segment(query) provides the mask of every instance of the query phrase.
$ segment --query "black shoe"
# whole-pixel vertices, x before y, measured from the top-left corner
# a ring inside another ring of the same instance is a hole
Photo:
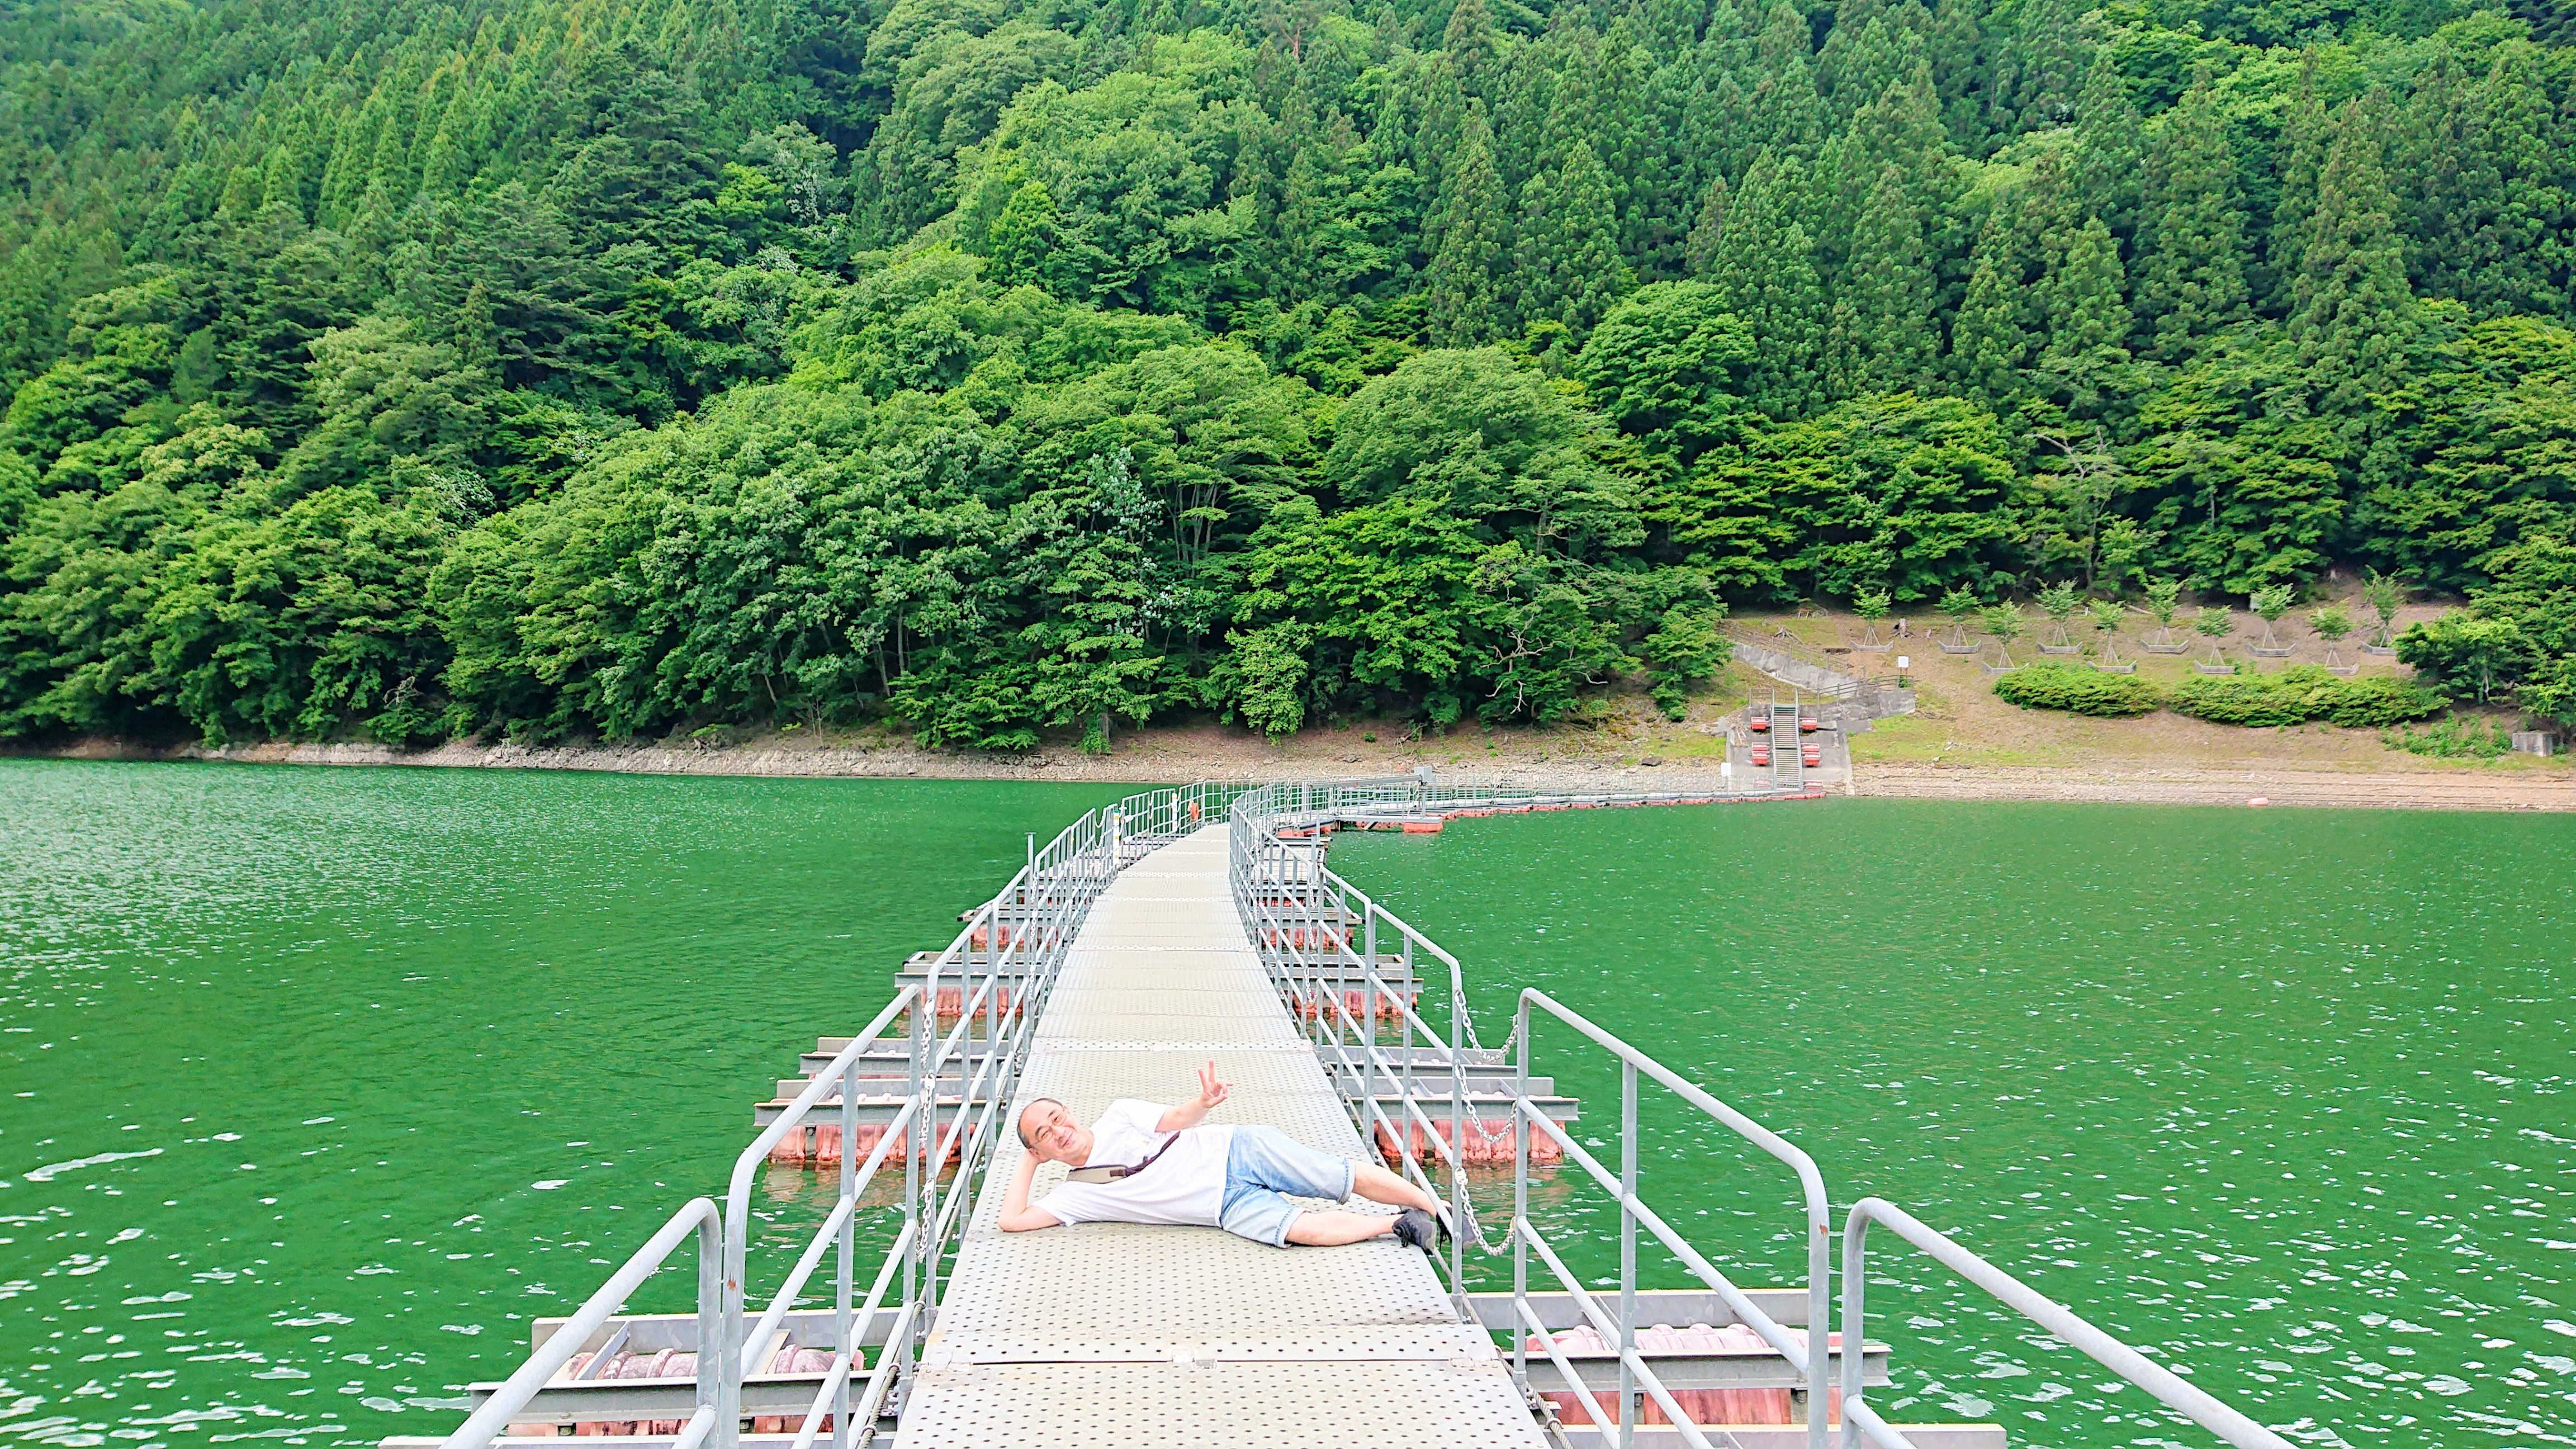
[[[1439,1229],[1431,1215],[1419,1209],[1406,1209],[1396,1220],[1392,1234],[1408,1246],[1430,1253],[1435,1252]]]

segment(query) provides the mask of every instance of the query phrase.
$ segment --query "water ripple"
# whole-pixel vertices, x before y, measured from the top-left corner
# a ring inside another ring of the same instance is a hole
[[[819,1035],[852,1028],[884,1001],[903,953],[946,943],[958,910],[991,891],[1022,860],[1024,830],[1050,832],[1115,789],[918,782],[704,780],[531,773],[0,762],[0,1182],[0,1444],[135,1447],[266,1439],[353,1445],[453,1428],[466,1381],[501,1377],[524,1350],[531,1318],[566,1312],[689,1194],[716,1190],[751,1130],[748,1109]],[[773,1169],[762,1254],[820,1215],[800,1173]],[[682,1307],[685,1282],[648,1286],[639,1307]]]
[[[1499,1040],[1517,988],[1538,985],[1707,1085],[1814,1154],[1838,1203],[1884,1195],[2261,1418],[2320,1443],[2576,1440],[2576,1364],[2567,1312],[2576,1165],[2564,1094],[2575,1036],[2576,919],[2552,903],[2576,873],[2576,839],[2554,820],[2514,816],[1828,801],[1824,806],[1592,812],[1468,822],[1431,837],[1342,837],[1334,864],[1465,960],[1475,1012]],[[2205,1442],[1886,1238],[1872,1238],[1871,1331],[1895,1343],[1896,1406],[1927,1417],[1993,1416],[2052,1445]],[[1784,1282],[1804,1272],[1791,1184],[1771,1161],[1721,1150],[1665,1096],[1643,1098],[1645,1195],[1739,1227],[1696,1237],[1731,1274]],[[1544,1029],[1539,1060],[1595,1121],[1617,1121],[1617,1078]],[[1552,1200],[1548,1220],[1580,1232],[1575,1267],[1615,1274],[1615,1219],[1595,1194]]]

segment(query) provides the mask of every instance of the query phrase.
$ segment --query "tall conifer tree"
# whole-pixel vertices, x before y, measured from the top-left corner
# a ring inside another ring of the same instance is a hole
[[[2140,196],[2141,118],[2108,45],[2097,49],[2076,107],[2077,160],[2076,181],[2079,192],[2115,235],[2125,239],[2135,234]]]
[[[1835,338],[1828,354],[1836,359],[1834,389],[1840,396],[1908,390],[1926,385],[1937,350],[1934,277],[1924,248],[1924,225],[1899,167],[1884,165],[1867,198],[1837,293],[1833,321]]]
[[[2390,103],[2385,90],[2374,89],[2367,98],[2347,103],[2337,119],[2331,146],[2319,174],[2313,218],[2301,249],[2301,269],[2292,286],[2292,307],[2284,329],[2296,345],[2321,409],[2358,417],[2395,370],[2414,320],[2414,301],[2407,282],[2402,243],[2396,224],[2396,203],[2384,170]]]
[[[1589,144],[1578,139],[1570,145],[1554,191],[1557,209],[1546,261],[1555,316],[1580,339],[1633,286],[1633,274],[1622,256],[1608,176]]]
[[[1504,306],[1499,283],[1511,247],[1505,199],[1481,102],[1468,104],[1458,153],[1447,167],[1429,228],[1428,307],[1432,337],[1443,346],[1474,346],[1504,331]]]
[[[2085,7],[2076,0],[2028,0],[2015,8],[2011,43],[1996,50],[1990,79],[1997,104],[1997,121],[2015,133],[2026,133],[2061,125],[2069,118],[2083,83],[2087,48],[2081,34],[2080,17]]]
[[[1701,199],[1695,223],[1689,235],[1686,259],[1689,277],[1704,280],[1709,277],[1715,264],[1718,249],[1725,227],[1730,198],[1724,172],[1712,176]]]
[[[2413,177],[2409,273],[2419,295],[2457,297],[2482,314],[2521,311],[2546,315],[2564,313],[2568,291],[2563,271],[2551,263],[2551,219],[2564,209],[2564,192],[2552,183],[2563,165],[2547,92],[2536,71],[2538,53],[2524,46],[2499,47],[2487,75],[2471,80],[2448,52],[2438,53],[2409,98],[2403,144],[2392,156],[2391,171]]]
[[[1766,151],[1748,172],[1716,250],[1709,280],[1718,288],[1721,305],[1751,326],[1759,349],[1747,392],[1755,406],[1776,419],[1802,418],[1822,400],[1820,368],[1824,326],[1824,299],[1813,261],[1811,240],[1799,217],[1805,177],[1794,158],[1780,160]]]
[[[1826,118],[1813,73],[1809,30],[1804,16],[1785,0],[1773,0],[1755,47],[1756,81],[1749,102],[1751,132],[1747,142],[1755,148],[1770,147],[1780,155],[1812,160],[1826,132]]]
[[[1991,132],[1985,105],[1988,83],[1983,30],[1975,0],[1939,0],[1928,39],[1927,52],[1946,128],[1954,145],[1966,154],[1980,159],[1988,152]]]
[[[2095,215],[2076,232],[2047,284],[2050,327],[2041,369],[2059,380],[2068,412],[2079,418],[2099,417],[2130,355],[2124,344],[2130,323],[2117,244],[2102,219]]]
[[[1460,0],[1450,14],[1440,47],[1468,95],[1491,100],[1492,70],[1497,48],[1489,11],[1483,0]]]
[[[2023,322],[2022,263],[2017,233],[2008,209],[1999,205],[1988,215],[1973,253],[1971,275],[1951,336],[1950,372],[1956,389],[1999,415],[2010,412],[2023,389],[2021,369],[2032,347]]]
[[[2292,304],[2292,290],[2303,267],[2302,256],[2316,204],[2319,176],[2331,137],[2331,122],[2319,93],[2316,60],[2312,52],[2303,57],[2297,88],[2273,150],[2280,184],[2267,236],[2263,264],[2268,283],[2263,292],[2272,313],[2286,312]]]
[[[2134,313],[2147,352],[2162,361],[2178,364],[2198,355],[2214,334],[2248,316],[2240,190],[2236,186],[2233,156],[2205,69],[2167,117],[2145,160]]]

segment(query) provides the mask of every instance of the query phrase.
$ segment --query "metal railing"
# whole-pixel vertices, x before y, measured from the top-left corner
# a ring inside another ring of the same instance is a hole
[[[1894,1205],[1872,1196],[1852,1205],[1844,1229],[1842,1329],[1847,1343],[1855,1341],[1865,1321],[1866,1237],[1872,1223],[1884,1226],[1998,1300],[2237,1449],[2292,1449],[2287,1440],[2168,1370]],[[1853,1361],[1847,1361],[1842,1385],[1843,1449],[1856,1449],[1863,1439],[1884,1449],[1914,1449],[1910,1441],[1868,1406]]]
[[[1464,1168],[1470,1134],[1484,1140],[1492,1129],[1469,1106],[1468,1078],[1495,1073],[1474,1033],[1460,965],[1455,956],[1324,866],[1315,845],[1281,837],[1325,815],[1341,818],[1379,806],[1378,795],[1405,787],[1371,782],[1318,797],[1313,786],[1249,793],[1234,806],[1230,852],[1237,905],[1294,1012],[1316,1036],[1319,1056],[1359,1120],[1363,1136],[1393,1143],[1403,1174],[1437,1199],[1445,1194],[1410,1148],[1414,1141],[1445,1170],[1450,1240],[1443,1272],[1461,1317],[1473,1321],[1467,1294],[1467,1249],[1513,1256],[1513,1364],[1517,1381],[1528,1390],[1527,1334],[1536,1333],[1581,1409],[1624,1448],[1634,1440],[1640,1394],[1655,1399],[1691,1449],[1712,1449],[1637,1347],[1636,1230],[1641,1223],[1802,1377],[1811,1404],[1810,1449],[1825,1449],[1829,1372],[1831,1225],[1822,1177],[1805,1153],[1540,991],[1524,991],[1508,1045],[1514,1192],[1511,1226],[1499,1245],[1487,1237],[1473,1205]],[[1793,1168],[1804,1195],[1809,1246],[1808,1325],[1803,1339],[1780,1324],[1669,1226],[1637,1193],[1636,1114],[1640,1071]],[[1533,1005],[1575,1029],[1620,1060],[1623,1081],[1621,1166],[1616,1175],[1553,1121],[1529,1094]],[[1620,1204],[1621,1273],[1618,1309],[1606,1311],[1527,1214],[1532,1131],[1545,1134]],[[1528,1255],[1534,1251],[1619,1359],[1616,1424],[1602,1422],[1596,1398],[1529,1304]],[[1436,787],[1416,780],[1395,806],[1574,803],[1577,797],[1515,793],[1519,787],[1471,784]],[[1441,963],[1449,986],[1444,1031],[1421,1016],[1414,1002],[1417,960]],[[1386,980],[1381,931],[1400,979]],[[1395,1042],[1380,1042],[1380,1021],[1390,1014]],[[1399,1114],[1391,1117],[1381,1101],[1393,1094]]]
[[[745,1381],[768,1373],[773,1342],[828,1253],[833,1259],[829,1367],[800,1410],[795,1449],[812,1449],[828,1420],[833,1449],[850,1449],[856,1430],[886,1410],[917,1361],[935,1312],[944,1264],[951,1257],[1057,972],[1092,903],[1122,869],[1161,842],[1218,820],[1247,785],[1198,784],[1142,792],[1084,815],[1040,848],[1032,836],[1026,862],[1001,892],[975,909],[918,983],[905,986],[820,1070],[735,1159],[722,1208],[704,1197],[692,1200],[499,1385],[476,1385],[478,1404],[443,1449],[485,1449],[514,1422],[641,1419],[638,1381],[555,1378],[693,1228],[701,1237],[694,1410],[673,1449],[733,1449],[745,1412]],[[835,1113],[840,1131],[835,1202],[755,1319],[746,1324],[751,1187],[773,1148],[821,1111]],[[900,1150],[905,1164],[899,1230],[861,1297],[857,1228],[865,1194],[890,1155]],[[906,1032],[902,1088],[861,1074],[899,1017]],[[892,1108],[871,1151],[858,1152],[861,1090],[873,1082],[877,1105]],[[872,1368],[863,1350],[891,1295],[897,1304]],[[941,1032],[943,981],[954,979],[954,1025]],[[625,1339],[621,1330],[593,1358],[604,1361]],[[775,1413],[775,1391],[757,1412]]]
[[[591,1334],[599,1330],[687,1237],[698,1239],[698,1323],[702,1341],[713,1341],[720,1330],[725,1239],[722,1219],[713,1201],[701,1196],[686,1203],[553,1333],[447,1440],[449,1446],[487,1446],[576,1353]],[[720,1442],[732,1442],[725,1377],[701,1375],[696,1386],[696,1404],[675,1449],[692,1449],[715,1438],[718,1428],[726,1430]]]
[[[1729,624],[1721,632],[1736,650],[1764,651],[1837,677],[1844,682],[1828,685],[1795,685],[1802,695],[1830,701],[1848,700],[1874,694],[1881,687],[1875,678],[1857,675],[1848,663],[1837,663],[1822,650],[1792,636],[1757,633],[1741,625]],[[1756,658],[1745,662],[1767,673],[1772,668]]]
[[[1622,1449],[1633,1443],[1641,1397],[1656,1401],[1690,1449],[1711,1448],[1636,1342],[1640,1225],[1794,1370],[1808,1399],[1808,1444],[1824,1449],[1829,1391],[1830,1225],[1822,1176],[1799,1149],[1541,991],[1521,992],[1511,1036],[1499,1051],[1478,1042],[1456,957],[1323,866],[1322,825],[1475,808],[1555,808],[1727,797],[1665,793],[1558,794],[1505,782],[1435,781],[1418,776],[1300,784],[1201,784],[1142,792],[1086,814],[1029,857],[1005,889],[971,913],[953,941],[813,1077],[736,1160],[723,1204],[692,1198],[500,1384],[474,1386],[478,1404],[443,1449],[486,1449],[515,1422],[668,1417],[634,1409],[637,1382],[599,1383],[594,1375],[634,1325],[619,1328],[571,1382],[556,1377],[688,1236],[698,1238],[697,1367],[689,1414],[669,1449],[735,1449],[743,1414],[801,1408],[794,1449],[812,1449],[828,1420],[834,1449],[849,1449],[899,1397],[933,1322],[942,1273],[990,1160],[1049,992],[1091,904],[1122,869],[1161,843],[1221,819],[1229,823],[1230,885],[1244,923],[1367,1135],[1392,1138],[1407,1178],[1445,1202],[1453,1239],[1440,1270],[1466,1318],[1468,1251],[1513,1257],[1512,1368],[1526,1393],[1532,1333],[1585,1415]],[[1639,1079],[1654,1081],[1796,1172],[1810,1244],[1805,1334],[1780,1323],[1673,1229],[1637,1190]],[[1882,1224],[2240,1449],[2286,1449],[2281,1440],[1899,1210],[1873,1198],[1856,1205],[1845,1228],[1842,1376],[1845,1448],[1910,1449],[1864,1400],[1862,1253],[1868,1223]],[[745,1323],[751,1182],[773,1147],[827,1107],[837,1107],[840,1135],[836,1200],[754,1321]],[[1575,1031],[1620,1063],[1621,1161],[1615,1172],[1559,1126],[1531,1093],[1534,1010]],[[1621,1265],[1616,1313],[1585,1285],[1529,1216],[1530,1162],[1540,1135],[1616,1201]],[[765,1376],[760,1408],[746,1407],[745,1389],[827,1253],[834,1258],[829,1365],[808,1397]],[[1619,1361],[1615,1423],[1530,1302],[1528,1257],[1535,1253]],[[1482,1227],[1468,1185],[1466,1141],[1492,1133],[1471,1097],[1508,1103],[1515,1185],[1510,1227],[1498,1243]],[[899,1231],[861,1298],[856,1231],[863,1195],[898,1144],[905,1157]],[[857,1152],[862,1070],[899,1017],[905,1024],[903,1093],[874,1096],[891,1110],[870,1153]],[[1437,961],[1447,977],[1446,1023],[1436,1026],[1418,1010],[1416,964]],[[941,980],[955,972],[955,1024],[942,1033]]]
[[[2026,1316],[2239,1449],[2289,1449],[2283,1440],[1880,1198],[1863,1199],[1847,1221],[1839,1348],[1829,1335],[1833,1227],[1822,1173],[1804,1151],[1538,989],[1519,993],[1512,1033],[1499,1053],[1478,1044],[1457,957],[1323,865],[1322,824],[1389,812],[1531,802],[1578,804],[1585,797],[1517,795],[1512,786],[1412,780],[1270,787],[1237,795],[1230,820],[1230,884],[1247,931],[1366,1138],[1390,1144],[1405,1177],[1446,1203],[1452,1241],[1439,1266],[1464,1321],[1476,1321],[1467,1294],[1467,1249],[1513,1256],[1511,1364],[1523,1392],[1534,1392],[1528,1364],[1533,1335],[1582,1413],[1619,1449],[1634,1444],[1641,1398],[1652,1398],[1690,1449],[1712,1446],[1637,1345],[1637,1231],[1640,1225],[1795,1372],[1807,1400],[1806,1437],[1811,1449],[1826,1449],[1837,1357],[1844,1448],[1913,1449],[1868,1403],[1862,1253],[1868,1223],[1884,1224]],[[1780,1323],[1657,1213],[1638,1191],[1638,1097],[1641,1074],[1792,1170],[1798,1179],[1808,1251],[1804,1334]],[[1618,1205],[1620,1268],[1616,1311],[1590,1290],[1528,1213],[1533,1136],[1543,1135]],[[1621,1072],[1620,1163],[1615,1172],[1560,1126],[1531,1093],[1534,1009],[1613,1056]],[[1605,1420],[1595,1393],[1530,1302],[1528,1257],[1535,1253],[1588,1324],[1618,1355],[1616,1422]],[[1507,1098],[1511,1112],[1513,1195],[1510,1228],[1498,1244],[1483,1230],[1468,1185],[1466,1142],[1491,1130],[1470,1104],[1469,1080],[1481,1083],[1477,1096]],[[1433,962],[1447,975],[1446,1025],[1436,1026],[1417,1010],[1418,965]],[[1446,1172],[1445,1191],[1426,1163]]]
[[[1515,1075],[1525,1085],[1531,1050],[1531,1008],[1537,1006],[1619,1058],[1622,1078],[1621,1167],[1615,1180],[1594,1156],[1531,1104],[1524,1085],[1516,1093],[1513,1229],[1515,1317],[1528,1332],[1544,1332],[1527,1302],[1527,1253],[1535,1250],[1605,1341],[1615,1332],[1621,1367],[1617,1443],[1631,1444],[1636,1423],[1635,1390],[1641,1386],[1655,1398],[1693,1449],[1710,1448],[1636,1349],[1637,1227],[1642,1221],[1659,1242],[1806,1381],[1810,1449],[1824,1449],[1828,1431],[1830,1339],[1830,1212],[1821,1172],[1808,1155],[1748,1117],[1535,988],[1521,992],[1515,1023]],[[1808,1223],[1807,1326],[1802,1343],[1637,1196],[1638,1076],[1641,1071],[1692,1106],[1794,1170]],[[1529,1156],[1524,1134],[1530,1126],[1548,1134],[1564,1154],[1616,1197],[1620,1210],[1620,1306],[1614,1322],[1528,1219]],[[1846,1325],[1843,1358],[1847,1378],[1862,1372],[1865,1345]],[[1526,1384],[1526,1337],[1515,1329],[1515,1374]],[[1596,1400],[1587,1392],[1576,1401],[1598,1425]],[[1561,1371],[1566,1369],[1552,1334],[1545,1340]]]

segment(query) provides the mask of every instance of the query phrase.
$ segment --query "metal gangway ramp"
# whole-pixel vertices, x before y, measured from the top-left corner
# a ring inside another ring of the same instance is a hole
[[[1206,1228],[1091,1224],[1006,1235],[994,1224],[1022,1147],[1006,1133],[965,1234],[895,1438],[896,1449],[950,1449],[1095,1437],[1133,1446],[1227,1441],[1288,1449],[1361,1449],[1365,1446],[1541,1449],[1547,1443],[1486,1331],[1461,1321],[1424,1255],[1388,1237],[1339,1248],[1272,1248]],[[1054,1097],[1087,1122],[1120,1097],[1184,1101],[1198,1066],[1212,1059],[1233,1090],[1212,1121],[1275,1126],[1303,1143],[1354,1158],[1364,1150],[1347,1111],[1253,949],[1229,891],[1226,829],[1211,824],[1131,865],[1093,904],[1045,1005],[1011,1111],[1038,1097]],[[1032,1201],[1063,1180],[1063,1166],[1042,1166]]]

